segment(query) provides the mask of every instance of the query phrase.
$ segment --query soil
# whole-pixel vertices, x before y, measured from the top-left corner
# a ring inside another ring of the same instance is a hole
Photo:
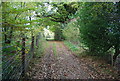
[[[34,63],[32,65],[30,69],[27,73],[27,75],[28,75],[30,79],[104,79],[108,78],[106,79],[112,79],[108,77],[103,77],[102,74],[101,74],[95,69],[87,63],[86,64],[86,60],[84,63],[84,59],[77,58],[63,43],[64,42],[56,41],[48,41],[45,49],[44,54],[41,58],[37,58],[37,61]]]

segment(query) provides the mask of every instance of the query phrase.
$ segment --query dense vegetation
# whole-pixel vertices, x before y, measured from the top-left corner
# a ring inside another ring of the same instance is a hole
[[[66,25],[66,29],[65,27],[64,32],[65,30],[64,34],[66,38],[67,39],[73,36],[73,38],[71,38],[72,41],[78,39],[79,39],[80,43],[82,43],[87,47],[89,48],[89,51],[93,52],[92,55],[100,56],[104,56],[106,54],[113,48],[115,51],[113,58],[115,60],[118,55],[119,55],[120,51],[120,43],[119,45],[120,39],[120,22],[119,24],[120,18],[120,6],[119,8],[120,3],[109,3],[111,2],[105,3],[91,3],[85,2],[87,3],[80,3],[79,6],[80,6],[79,9],[74,17],[76,18],[77,22],[78,23],[74,22],[73,21],[74,25],[70,25],[68,29]],[[73,29],[75,28],[79,28],[79,35],[77,34],[77,30]],[[71,32],[76,32],[76,34],[75,35]],[[70,27],[71,28],[74,27],[71,31]],[[68,35],[68,36],[66,35],[67,33]],[[69,22],[68,25],[70,24]]]
[[[111,51],[115,51],[113,55],[113,57],[114,61],[120,53],[120,3],[118,2],[115,3],[111,2],[102,2],[98,3],[98,2],[93,3],[87,2],[50,2],[46,2],[42,3],[38,2],[31,3],[23,2],[3,2],[2,5],[2,42],[3,50],[2,48],[3,54],[3,67],[6,68],[6,60],[10,58],[15,60],[14,62],[10,61],[7,62],[8,64],[12,62],[13,64],[10,65],[3,74],[7,76],[7,78],[11,76],[5,74],[13,72],[12,68],[18,68],[18,66],[14,66],[19,63],[21,63],[24,67],[25,63],[25,59],[28,54],[29,56],[29,52],[33,52],[30,56],[36,57],[35,56],[35,51],[41,48],[39,45],[40,41],[38,41],[44,37],[44,28],[50,27],[49,30],[54,32],[55,34],[54,40],[65,40],[71,42],[70,44],[72,45],[72,43],[79,46],[82,44],[85,48],[86,46],[91,53],[91,55],[100,56],[108,55]],[[76,50],[78,50],[74,47],[71,47]],[[19,51],[18,55],[15,54]],[[25,67],[21,68],[25,70]],[[10,70],[12,70],[12,71],[8,72]],[[30,61],[30,58],[26,58],[29,59]]]
[[[84,3],[86,4],[82,4],[82,5],[78,14],[79,14],[80,19],[78,21],[79,23],[80,35],[83,40],[82,42],[88,47],[89,47],[90,51],[93,51],[97,53],[98,54],[105,55],[103,54],[109,50],[109,49],[113,47],[115,49],[115,53],[114,58],[114,60],[119,53],[120,44],[119,46],[120,39],[119,41],[120,33],[120,25],[119,27],[120,23],[119,22],[120,10],[118,4],[119,6],[119,3],[113,4],[115,3]]]

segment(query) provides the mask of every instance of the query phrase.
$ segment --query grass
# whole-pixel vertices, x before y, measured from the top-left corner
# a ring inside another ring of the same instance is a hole
[[[85,50],[81,47],[78,46],[80,45],[76,45],[68,41],[64,41],[64,44],[73,52],[78,56],[85,56],[86,54]]]
[[[68,46],[68,48],[74,52],[79,50],[78,46],[75,45],[70,42],[66,41],[63,43]]]

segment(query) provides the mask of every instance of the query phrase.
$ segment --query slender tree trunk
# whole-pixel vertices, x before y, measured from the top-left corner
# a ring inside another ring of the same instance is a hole
[[[38,34],[36,37],[36,46],[38,46]]]
[[[4,39],[5,43],[7,43],[7,36],[8,35],[4,34],[5,40]]]
[[[115,53],[113,57],[114,63],[117,57],[120,53],[119,46],[119,44],[116,44],[115,47]]]
[[[26,76],[25,75],[25,37],[23,37],[22,40],[22,77]]]
[[[4,33],[5,40],[4,40],[6,44],[7,42],[7,28],[5,26],[4,29],[5,35]]]
[[[119,42],[119,38],[120,37],[116,36],[116,40],[115,49],[115,53],[113,57],[114,63],[117,57],[120,53],[120,51],[119,46],[120,48],[119,44],[120,46]]]
[[[34,37],[32,33],[32,37],[31,48],[33,56],[33,59],[35,57],[34,52]]]
[[[34,36],[32,36],[32,44],[31,45],[33,50],[34,48]]]

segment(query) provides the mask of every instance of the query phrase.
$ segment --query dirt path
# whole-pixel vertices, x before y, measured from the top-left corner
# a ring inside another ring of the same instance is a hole
[[[70,51],[64,46],[63,42],[50,41],[49,43],[48,41],[48,45],[46,49],[45,50],[45,54],[42,58],[37,61],[37,62],[31,70],[31,72],[29,72],[29,75],[31,79],[90,79],[88,78],[92,79],[93,78],[86,69],[88,67],[86,66],[85,65],[85,64],[79,61],[79,59],[74,56],[71,51]]]

